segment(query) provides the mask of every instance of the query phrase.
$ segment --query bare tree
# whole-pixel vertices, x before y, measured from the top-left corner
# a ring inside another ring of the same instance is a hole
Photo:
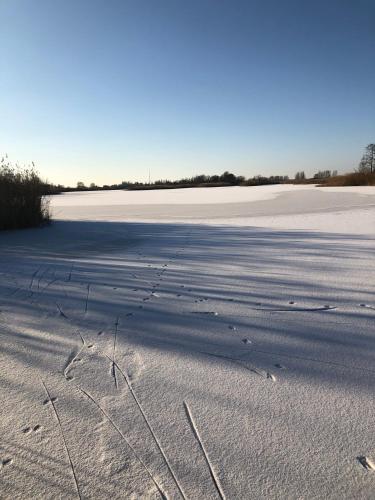
[[[306,177],[305,178],[305,173],[304,171],[300,171],[295,174],[295,180],[296,180],[300,181],[305,179]]]
[[[375,144],[371,143],[366,146],[364,155],[363,155],[358,167],[358,171],[361,172],[374,173],[375,171]]]

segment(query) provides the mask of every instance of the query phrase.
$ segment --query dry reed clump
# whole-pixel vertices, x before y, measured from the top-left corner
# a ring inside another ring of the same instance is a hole
[[[34,167],[22,169],[17,166],[14,166],[3,158],[0,164],[0,230],[16,229],[39,226],[44,223],[50,220],[48,201],[45,196],[46,192],[46,184],[41,180]]]

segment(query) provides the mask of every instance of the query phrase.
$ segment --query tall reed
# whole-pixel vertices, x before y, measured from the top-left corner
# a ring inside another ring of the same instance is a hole
[[[30,168],[21,168],[14,166],[4,158],[0,161],[0,230],[14,229],[32,227],[38,226],[49,221],[50,217],[48,202],[46,196],[46,185],[41,179],[33,166]]]

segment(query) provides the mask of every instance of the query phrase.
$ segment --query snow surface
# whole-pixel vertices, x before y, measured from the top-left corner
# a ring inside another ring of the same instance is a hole
[[[80,206],[121,205],[188,204],[200,205],[204,204],[221,203],[244,202],[266,200],[275,198],[279,193],[297,191],[311,188],[308,185],[297,187],[291,184],[286,185],[281,185],[261,186],[256,188],[235,186],[231,187],[203,188],[187,188],[173,189],[129,191],[125,190],[107,191],[69,192],[54,197],[54,206]]]
[[[51,206],[55,218],[70,220],[91,220],[120,221],[188,223],[251,226],[286,229],[290,228],[354,234],[375,234],[374,212],[375,200],[375,187],[366,186],[342,188],[320,188],[310,185],[273,185],[269,186],[247,187],[200,188],[169,190],[68,193],[52,197]]]
[[[268,186],[264,188],[228,188],[132,193],[131,203],[126,192],[72,194],[55,197],[50,204],[61,219],[47,228],[1,233],[0,238],[0,317],[1,321],[0,382],[0,498],[147,498],[230,499],[375,498],[374,390],[375,376],[375,285],[374,188],[354,188],[341,191],[309,186]]]

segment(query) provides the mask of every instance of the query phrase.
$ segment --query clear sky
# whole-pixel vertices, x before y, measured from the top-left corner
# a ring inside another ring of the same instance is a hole
[[[302,168],[310,174],[319,169],[350,170],[357,165],[365,145],[375,141],[375,0],[16,0],[0,0],[0,152],[21,163],[35,162],[41,174],[53,182],[73,185],[77,182],[115,183],[124,180],[147,180],[150,168],[152,178],[177,178],[201,173],[214,174],[229,170],[239,175],[274,174],[293,174]]]

